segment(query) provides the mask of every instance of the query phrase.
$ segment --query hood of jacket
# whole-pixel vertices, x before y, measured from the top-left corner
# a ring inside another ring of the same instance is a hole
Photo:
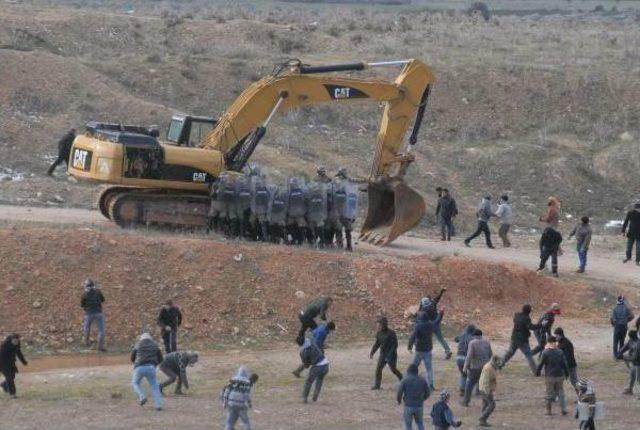
[[[249,382],[250,375],[249,372],[248,368],[245,366],[240,366],[234,377],[232,379],[235,381]]]

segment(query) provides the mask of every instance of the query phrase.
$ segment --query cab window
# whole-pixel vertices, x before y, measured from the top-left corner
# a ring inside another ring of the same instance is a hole
[[[191,128],[189,137],[187,145],[191,147],[200,147],[203,140],[209,133],[214,128],[214,124],[207,122],[195,122],[195,121],[191,123]]]
[[[171,142],[178,143],[181,136],[182,130],[184,123],[184,121],[176,119],[172,119],[167,134],[167,140]]]

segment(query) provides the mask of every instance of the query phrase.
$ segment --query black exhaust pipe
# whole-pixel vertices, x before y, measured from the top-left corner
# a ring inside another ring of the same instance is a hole
[[[361,62],[360,63],[342,64],[331,65],[321,66],[311,66],[301,65],[299,68],[299,72],[302,74],[327,73],[329,72],[352,71],[361,71],[366,68],[366,64]]]

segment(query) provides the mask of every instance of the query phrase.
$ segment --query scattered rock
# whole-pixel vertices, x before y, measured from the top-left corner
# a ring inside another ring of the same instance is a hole
[[[634,137],[630,132],[626,131],[619,136],[619,139],[623,142],[631,142],[634,138]]]
[[[299,290],[295,293],[296,298],[301,299],[303,299],[305,297],[305,293],[303,291]]]
[[[234,257],[233,257],[236,262],[239,262],[243,260],[243,254],[241,253],[234,255]]]
[[[32,303],[32,307],[35,309],[38,309],[42,307],[41,301],[37,301],[37,300]]]
[[[7,292],[10,292],[14,290],[14,287],[12,286],[8,286],[6,289]]]
[[[237,326],[234,326],[233,329],[233,335],[236,336],[239,334],[240,330]]]
[[[43,194],[42,192],[37,192],[36,195],[37,198],[42,198]]]
[[[196,286],[195,288],[196,290],[202,292],[200,291],[204,291],[204,288],[201,286]]]
[[[53,200],[56,202],[60,203],[64,203],[66,201],[59,195],[54,195]]]
[[[70,336],[65,339],[67,343],[72,343],[74,342],[74,338]]]

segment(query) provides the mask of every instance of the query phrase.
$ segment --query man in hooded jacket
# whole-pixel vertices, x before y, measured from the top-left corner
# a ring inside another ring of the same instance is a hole
[[[228,385],[223,390],[221,397],[223,407],[227,412],[227,416],[225,424],[225,430],[233,430],[238,419],[242,421],[244,430],[250,430],[250,421],[248,415],[248,411],[252,406],[250,391],[253,385],[248,370],[245,366],[241,366],[234,377],[230,381]]]
[[[147,380],[151,388],[154,400],[156,410],[160,411],[162,408],[162,397],[156,374],[156,368],[163,360],[162,352],[156,342],[154,341],[149,333],[143,333],[139,338],[132,350],[131,355],[131,361],[134,366],[134,370],[132,380],[133,389],[138,397],[140,405],[144,406],[147,401],[146,393],[142,388],[140,384],[143,378]]]
[[[94,322],[97,324],[99,333],[98,350],[103,352],[107,352],[104,346],[105,336],[105,318],[102,307],[105,300],[104,296],[93,280],[87,279],[84,283],[84,292],[81,298],[81,306],[85,312],[85,316],[83,326],[83,332],[85,345],[89,347],[89,339],[91,327]]]
[[[518,349],[525,355],[532,373],[535,375],[537,371],[536,365],[533,359],[533,355],[529,343],[530,334],[531,330],[535,330],[541,328],[536,324],[535,326],[532,322],[530,316],[532,308],[530,304],[525,304],[522,308],[521,312],[515,314],[513,320],[513,326],[510,345],[502,360],[501,365],[502,368],[512,358]]]
[[[398,341],[395,331],[388,327],[388,321],[386,317],[382,317],[378,319],[378,331],[376,335],[376,340],[370,352],[370,359],[372,359],[377,351],[380,350],[378,361],[375,373],[375,381],[372,390],[379,390],[381,386],[382,372],[383,368],[387,365],[393,374],[401,381],[403,376],[397,368],[397,353]]]
[[[625,263],[631,260],[633,248],[635,243],[636,254],[635,259],[636,265],[640,267],[640,202],[634,204],[634,208],[627,213],[622,228],[622,234],[627,236],[626,251],[626,257],[623,262]]]

